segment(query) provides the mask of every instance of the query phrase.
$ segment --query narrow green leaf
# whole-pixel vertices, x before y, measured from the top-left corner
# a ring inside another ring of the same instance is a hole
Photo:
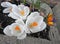
[[[34,4],[35,8],[36,8],[40,9],[40,0],[39,0]]]

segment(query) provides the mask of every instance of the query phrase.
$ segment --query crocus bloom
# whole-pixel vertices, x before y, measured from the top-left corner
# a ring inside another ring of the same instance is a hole
[[[15,8],[19,8],[16,6],[18,5],[12,4],[9,2],[2,2],[1,5],[2,7],[6,7],[7,8],[3,10],[3,13],[9,13],[8,16],[14,19],[19,19],[21,18],[12,12],[15,12],[11,10],[15,7]]]
[[[10,36],[16,36],[18,40],[19,39],[24,39],[26,36],[25,28],[26,30],[26,28],[23,21],[21,20],[18,21],[18,19],[16,22],[12,24],[7,26],[4,30],[3,32],[7,35]]]
[[[53,16],[50,12],[50,14],[48,14],[47,20],[47,24],[50,26],[54,25],[53,19],[54,21]]]
[[[26,27],[27,25],[28,31],[29,31],[33,33],[34,33],[44,30],[46,27],[46,23],[42,20],[44,19],[41,15],[40,17],[38,12],[34,12],[32,13],[30,14],[32,15],[29,15],[26,22]]]
[[[7,8],[3,10],[3,13],[10,13],[12,10],[12,4],[8,2],[2,2],[1,5],[2,7],[6,7]]]
[[[29,7],[23,5],[23,4],[19,4],[21,5],[18,5],[18,8],[16,7],[13,8],[14,13],[23,20],[25,20],[27,16],[28,16],[30,11]]]

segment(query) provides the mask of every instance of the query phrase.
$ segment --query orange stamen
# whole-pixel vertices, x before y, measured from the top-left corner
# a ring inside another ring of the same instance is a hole
[[[33,26],[37,26],[39,24],[37,22],[33,22],[32,24]]]
[[[36,22],[34,22],[30,24],[30,28],[38,26],[38,23]]]
[[[12,12],[12,8],[10,8],[10,12]]]
[[[19,31],[20,29],[19,25],[18,27],[17,25],[15,28],[16,31]]]
[[[23,9],[21,12],[20,10],[20,13],[23,17],[25,13]]]

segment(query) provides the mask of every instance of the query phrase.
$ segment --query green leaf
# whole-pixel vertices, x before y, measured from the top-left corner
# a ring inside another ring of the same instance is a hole
[[[36,8],[40,9],[40,0],[39,0],[34,4],[35,8]]]
[[[20,2],[25,4],[26,2],[26,0],[20,0],[22,1]]]

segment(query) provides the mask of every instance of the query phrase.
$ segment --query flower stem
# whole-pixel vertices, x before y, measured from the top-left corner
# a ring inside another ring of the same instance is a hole
[[[34,10],[34,0],[30,0],[32,1],[33,12]]]
[[[23,0],[24,4],[26,3],[26,0]]]

